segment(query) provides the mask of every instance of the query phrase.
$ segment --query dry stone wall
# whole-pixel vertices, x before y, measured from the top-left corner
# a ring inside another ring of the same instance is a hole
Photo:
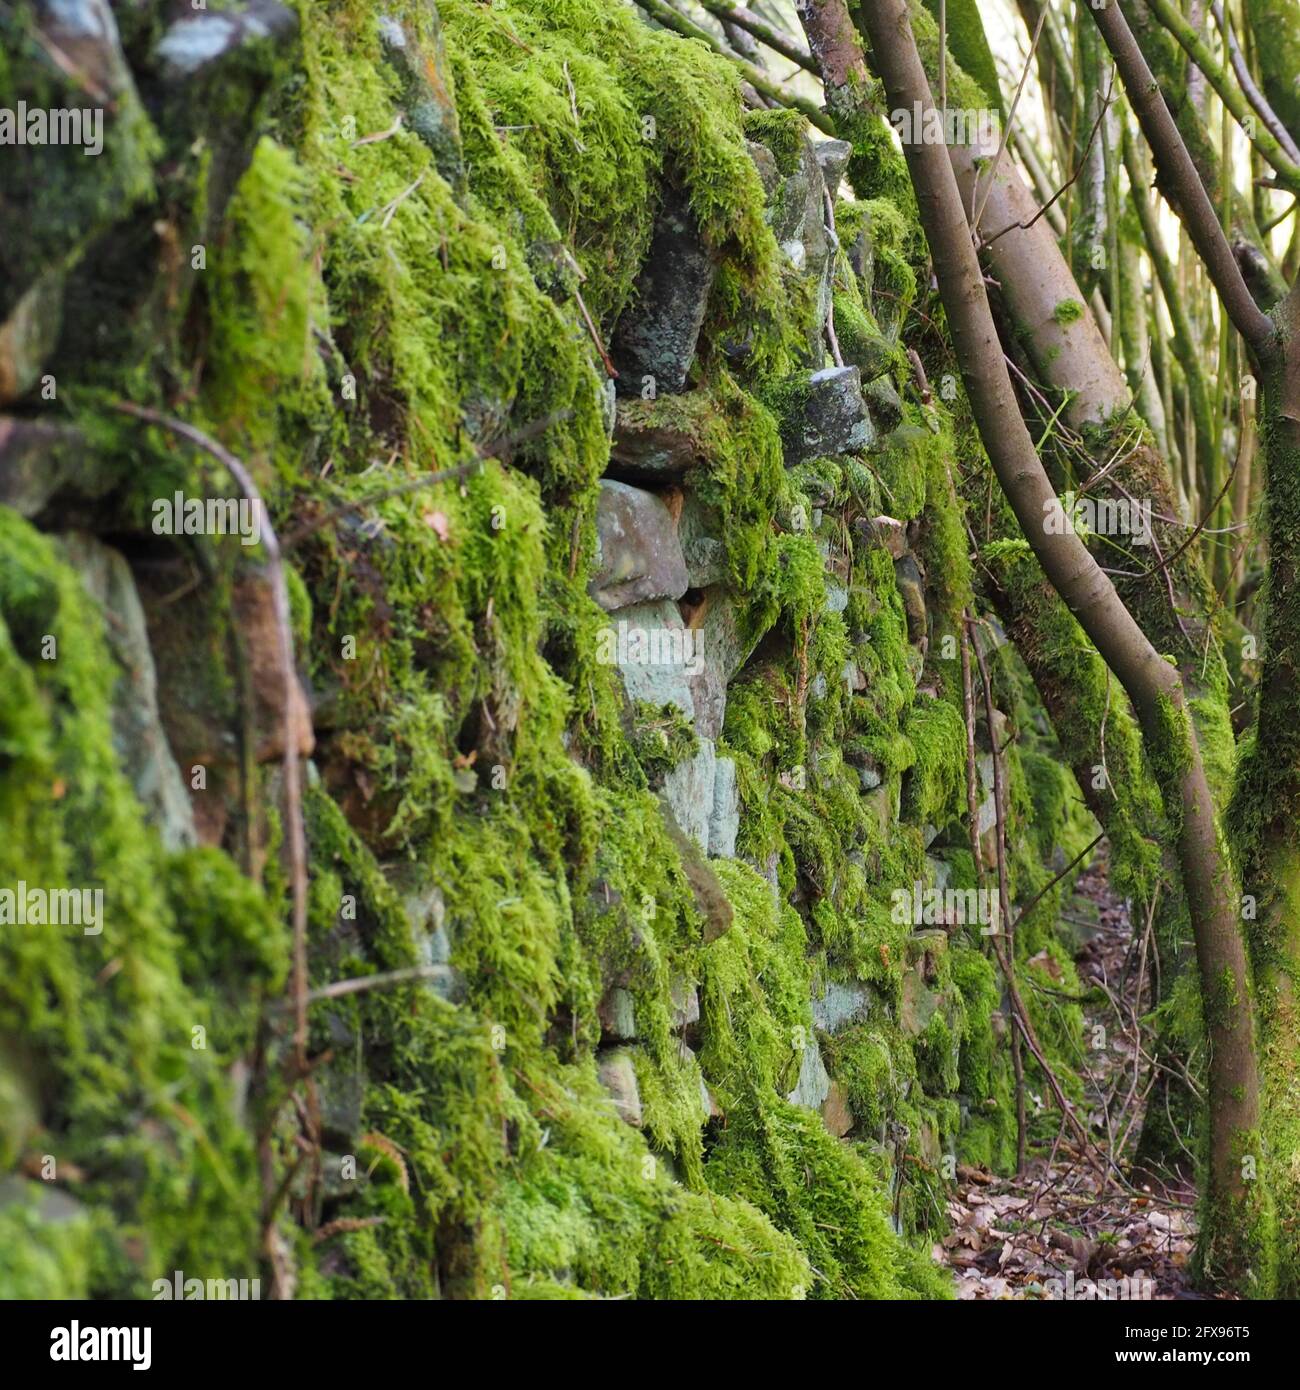
[[[956,401],[933,398],[904,351],[944,351],[907,312],[923,255],[908,208],[854,200],[843,142],[815,140],[790,112],[745,113],[730,70],[620,5],[341,0],[308,6],[30,1],[6,13],[0,102],[62,103],[91,82],[114,97],[102,159],[54,147],[0,151],[0,799],[15,830],[0,854],[0,882],[89,883],[106,891],[102,936],[0,927],[0,1292],[141,1295],[174,1272],[256,1278],[278,1296],[787,1297],[944,1296],[924,1243],[944,1222],[943,1186],[959,1159],[1005,1166],[1015,1135],[1001,991],[978,925],[917,911],[929,889],[976,889],[966,818],[965,729],[957,645],[971,584],[954,473],[971,437]],[[1082,829],[1014,656],[991,634],[999,700],[1020,741],[995,730],[1007,768],[1015,892],[1027,901],[1075,849]],[[267,546],[183,520],[185,499],[235,499],[221,450],[248,461],[288,562],[294,668],[288,672]],[[308,848],[309,1078],[294,1073],[290,819],[302,815]],[[993,860],[992,751],[980,724],[978,833]],[[1058,1008],[1043,1037],[1062,1048],[1077,1020]],[[287,758],[302,761],[302,806],[284,798]],[[1026,946],[1056,957],[1049,929],[1029,925]]]

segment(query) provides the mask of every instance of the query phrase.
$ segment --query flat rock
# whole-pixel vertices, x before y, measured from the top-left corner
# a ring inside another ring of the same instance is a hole
[[[120,672],[111,703],[114,747],[151,824],[156,828],[165,847],[174,850],[198,844],[190,800],[161,722],[157,696],[157,676],[141,601],[129,565],[120,553],[87,534],[74,532],[60,538],[65,557],[81,577],[87,591],[104,614],[105,637]]]
[[[664,779],[662,794],[678,826],[706,853],[710,853],[710,828],[714,810],[714,793],[717,765],[715,746],[712,738],[700,738],[698,752],[672,769]]]
[[[809,376],[801,414],[798,419],[786,422],[783,432],[785,465],[792,466],[813,458],[860,452],[871,446],[877,436],[862,394],[860,371],[857,367],[833,367],[814,372]]]
[[[624,1048],[615,1048],[600,1054],[598,1060],[598,1075],[601,1083],[611,1097],[616,1114],[627,1123],[639,1129],[643,1123],[643,1112],[632,1052]]]
[[[739,826],[739,801],[735,762],[732,758],[721,757],[716,760],[712,809],[709,817],[707,851],[710,858],[733,858]]]
[[[716,273],[715,262],[703,243],[684,194],[670,187],[665,192],[646,261],[636,282],[632,303],[623,311],[613,335],[609,352],[619,373],[619,394],[640,394],[646,377],[652,377],[657,394],[674,394],[683,391],[695,352]]]
[[[673,518],[663,500],[655,494],[608,478],[601,483],[597,509],[598,556],[596,571],[588,590],[605,611],[615,611],[636,603],[663,598],[678,599],[688,588],[687,568]]]
[[[691,392],[662,400],[619,399],[616,406],[609,470],[639,480],[663,480],[679,477],[702,460],[703,452],[696,425],[698,413],[709,406],[706,393]]]

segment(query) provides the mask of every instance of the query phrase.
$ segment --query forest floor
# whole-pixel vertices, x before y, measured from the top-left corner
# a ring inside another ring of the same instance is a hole
[[[1008,1178],[962,1165],[947,1204],[952,1229],[932,1250],[936,1259],[953,1269],[959,1299],[1127,1298],[1196,1299],[1188,1268],[1195,1239],[1195,1189],[1185,1176],[1172,1175],[1164,1181],[1130,1175],[1131,1188],[1103,1174],[1072,1140],[1062,1135],[1049,1153],[1030,1153],[1022,1173]],[[1141,1130],[1150,1067],[1140,1048],[1138,999],[1149,963],[1134,932],[1127,904],[1111,892],[1104,862],[1095,862],[1081,877],[1064,911],[1079,940],[1076,962],[1084,986],[1100,985],[1108,997],[1104,1004],[1085,1006],[1085,1041],[1091,1044],[1078,1069],[1087,1079],[1085,1103],[1077,1109],[1102,1150],[1131,1158]],[[1030,1091],[1025,1100],[1030,1114],[1053,1102]]]

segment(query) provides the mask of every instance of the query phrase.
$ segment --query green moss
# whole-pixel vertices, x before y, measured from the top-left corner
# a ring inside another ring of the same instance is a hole
[[[636,702],[635,723],[631,739],[633,751],[648,780],[654,783],[681,763],[695,755],[699,745],[691,725],[676,706],[667,705],[657,708],[644,702]]]
[[[904,805],[910,819],[940,827],[958,816],[964,808],[966,731],[964,721],[954,706],[944,701],[930,700],[913,705],[905,731],[915,750],[915,762],[905,782]]]
[[[259,894],[223,862],[169,857],[144,821],[114,753],[110,711],[115,669],[106,651],[101,618],[54,546],[9,510],[0,509],[0,657],[5,695],[0,698],[0,806],[7,829],[0,855],[0,881],[103,892],[101,932],[49,926],[8,927],[0,939],[0,1033],[23,1041],[24,1055],[37,1060],[45,1139],[62,1173],[81,1171],[76,1197],[92,1208],[87,1226],[28,1215],[29,1262],[18,1281],[59,1277],[84,1229],[94,1228],[104,1249],[68,1286],[98,1296],[140,1296],[157,1273],[177,1268],[218,1268],[239,1276],[256,1273],[256,1184],[250,1135],[237,1121],[225,1066],[247,1046],[258,999],[279,985],[284,949]],[[199,882],[213,897],[196,903],[186,895]],[[242,921],[218,934],[215,923],[238,912]],[[139,1117],[125,1131],[123,1113]]]
[[[1062,328],[1080,320],[1085,312],[1085,306],[1077,299],[1064,299],[1057,304],[1053,312],[1054,321]]]
[[[801,165],[808,123],[799,112],[784,108],[746,111],[743,121],[744,134],[748,139],[766,147],[774,156],[778,171],[786,178],[797,174]]]

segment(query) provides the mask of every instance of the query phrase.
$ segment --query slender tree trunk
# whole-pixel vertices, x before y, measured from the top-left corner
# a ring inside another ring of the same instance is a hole
[[[1254,902],[1251,942],[1260,1026],[1265,1146],[1264,1173],[1277,1201],[1280,1228],[1279,1295],[1300,1299],[1300,999],[1300,848],[1297,844],[1297,812],[1300,808],[1300,284],[1277,311],[1281,351],[1266,356],[1262,373],[1261,432],[1265,467],[1269,598],[1264,610],[1263,669],[1256,729],[1245,745],[1230,818],[1242,874],[1242,889]]]
[[[1217,204],[1222,201],[1220,154],[1201,116],[1189,86],[1189,71],[1194,71],[1171,34],[1156,19],[1144,0],[1126,0],[1125,7],[1134,36],[1159,86],[1160,93],[1175,122],[1208,195]],[[1268,310],[1286,293],[1286,284],[1261,233],[1250,201],[1234,189],[1231,193],[1232,213],[1230,235],[1232,249],[1258,305]],[[1178,192],[1161,185],[1174,206]],[[1280,0],[1293,5],[1297,0]]]
[[[1003,357],[956,178],[945,148],[913,141],[905,151],[957,355],[980,434],[1004,492],[1048,578],[1129,694],[1162,782],[1167,814],[1178,826],[1178,852],[1192,914],[1209,1041],[1210,1157],[1202,1241],[1211,1275],[1246,1283],[1261,1259],[1250,1239],[1257,1232],[1260,1185],[1243,1181],[1242,1157],[1257,1150],[1258,1089],[1248,977],[1233,883],[1179,675],[1150,644],[1085,546],[1070,532],[1047,535],[1042,521],[1057,500],[1021,416]],[[913,37],[905,0],[876,0],[858,13],[893,107],[933,106],[930,89]]]

